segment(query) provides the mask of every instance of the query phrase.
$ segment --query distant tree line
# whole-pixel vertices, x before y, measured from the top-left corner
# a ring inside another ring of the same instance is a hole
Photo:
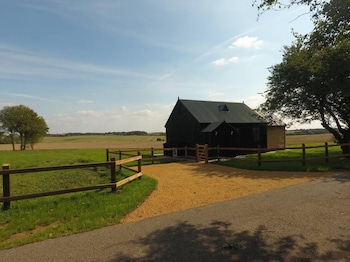
[[[136,135],[139,136],[151,135],[158,136],[164,136],[165,134],[165,132],[154,132],[148,133],[144,131],[126,131],[128,132],[123,131],[121,132],[107,132],[103,133],[95,132],[81,133],[77,132],[60,134],[48,134],[45,136],[52,137],[60,137],[77,136],[81,136],[100,135],[109,135],[128,136]]]
[[[321,128],[317,129],[306,129],[288,130],[286,131],[286,135],[309,135],[322,134],[326,134],[330,133],[325,129]]]

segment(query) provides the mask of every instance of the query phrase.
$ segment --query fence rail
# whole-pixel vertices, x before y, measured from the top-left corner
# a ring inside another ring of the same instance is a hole
[[[2,175],[3,197],[0,198],[0,202],[3,202],[3,210],[9,209],[12,201],[55,195],[78,192],[86,191],[90,190],[111,188],[112,192],[116,192],[117,187],[121,186],[142,176],[141,167],[142,155],[138,152],[137,156],[134,155],[128,158],[119,160],[116,161],[114,157],[109,161],[97,163],[80,164],[68,165],[45,167],[41,167],[18,169],[10,169],[10,164],[2,164],[2,170],[0,170],[0,175]],[[83,187],[66,189],[47,192],[34,193],[30,194],[23,195],[11,196],[10,179],[11,175],[19,174],[38,173],[38,172],[51,171],[74,169],[88,168],[93,167],[98,167],[101,166],[106,166],[110,168],[111,182],[106,184],[102,184]],[[124,168],[128,170],[137,173],[120,181],[117,181],[116,176],[116,166],[119,166],[120,169]],[[132,168],[124,166],[123,164],[138,161],[137,169]]]
[[[284,149],[275,149],[271,148],[269,149],[263,148],[257,147],[259,148],[229,148],[217,147],[207,148],[212,151],[216,150],[217,154],[214,158],[220,160],[220,158],[228,158],[226,157],[220,156],[220,151],[224,150],[233,151],[248,151],[251,153],[257,153],[257,159],[251,159],[243,158],[240,160],[255,162],[260,166],[265,162],[277,162],[296,161],[301,162],[304,167],[307,161],[320,160],[324,159],[326,163],[332,158],[337,158],[346,157],[350,156],[350,154],[329,155],[329,147],[349,147],[350,143],[344,144],[330,145],[325,141],[324,145],[311,146],[307,146],[303,144],[300,146],[287,147]],[[289,159],[263,159],[262,154],[268,152],[274,151],[293,150],[298,150],[301,149],[301,158]],[[307,157],[307,149],[313,149],[316,148],[324,148],[324,157]]]
[[[155,148],[151,147],[153,148],[142,148],[120,149],[106,149],[106,161],[110,161],[111,157],[119,158],[119,160],[122,160],[122,156],[129,155],[130,155],[130,152],[144,152],[144,155],[142,155],[142,161],[146,162],[147,161],[151,162],[153,165],[155,161],[165,160],[190,159],[194,159],[196,158],[195,154],[196,150],[196,148],[192,147],[185,147],[163,148]],[[184,152],[183,154],[174,156],[173,153],[174,151],[179,152]],[[160,150],[163,154],[158,155],[154,152],[159,152]],[[193,152],[192,156],[191,154],[190,156],[189,152]]]
[[[214,147],[205,147],[205,145],[196,145],[196,147],[189,147],[157,148],[146,148],[130,149],[112,150],[106,149],[106,159],[108,160],[111,155],[116,155],[125,154],[125,152],[132,152],[139,151],[146,155],[142,157],[142,161],[150,161],[153,165],[156,160],[171,160],[186,159],[184,160],[192,159],[198,161],[205,161],[206,163],[210,160],[232,159],[236,158],[236,155],[228,156],[223,154],[223,152],[239,152],[244,154],[253,153],[258,154],[257,159],[241,158],[245,161],[255,162],[260,166],[265,162],[275,162],[298,161],[305,165],[307,161],[324,159],[327,163],[330,159],[350,156],[350,154],[329,155],[329,147],[339,147],[350,146],[350,143],[344,144],[340,144],[329,145],[327,142],[322,145],[316,145],[306,146],[304,143],[300,146],[295,146],[287,147],[283,149],[279,148],[263,148],[259,147],[255,148],[222,147],[218,146]],[[293,159],[263,159],[263,153],[274,151],[282,151],[284,150],[301,150],[301,157]],[[316,148],[324,148],[324,157],[307,157],[307,149],[313,149]],[[153,152],[159,152],[161,150],[163,154],[156,154]],[[177,152],[175,157],[171,152]]]

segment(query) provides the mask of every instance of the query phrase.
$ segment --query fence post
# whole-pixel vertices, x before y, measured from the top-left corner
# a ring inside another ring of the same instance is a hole
[[[152,146],[151,150],[152,164],[154,164],[154,149]]]
[[[188,160],[188,156],[187,145],[185,145],[185,159]]]
[[[141,169],[142,163],[141,165],[142,161],[141,163],[142,159],[142,158],[138,160],[138,173],[141,173]],[[137,153],[138,153],[138,156],[142,155],[141,154],[139,150]],[[140,177],[137,179],[141,179],[141,175]]]
[[[197,162],[199,162],[199,144],[196,144],[195,147],[196,161]]]
[[[111,189],[112,193],[115,193],[117,188],[116,189],[116,181],[117,183],[116,174],[116,160],[113,156],[113,158],[111,158],[111,162],[112,162],[110,167],[111,169],[111,183],[114,183],[115,185],[115,186],[111,188],[113,189]]]
[[[10,174],[4,174],[2,175],[3,189],[3,197],[10,197]],[[10,209],[10,201],[4,201],[3,204],[3,210],[7,210]],[[10,164],[3,164],[2,167],[3,170],[9,170],[10,168]]]
[[[261,166],[262,162],[261,153],[261,147],[262,146],[258,145],[258,150],[257,148],[258,154],[258,166]]]
[[[205,155],[205,162],[207,165],[209,156],[208,144],[206,144],[204,145]]]
[[[325,158],[326,156],[325,160],[327,164],[329,161],[329,157],[328,144],[329,143],[325,142]]]
[[[119,160],[123,159],[122,158],[122,153],[120,149],[119,151]],[[119,171],[121,171],[122,167],[123,166],[119,165]]]
[[[305,166],[306,164],[306,152],[305,145],[303,142],[302,147],[302,166]]]
[[[110,150],[106,149],[106,160],[108,163],[109,159],[109,151]]]
[[[217,145],[217,157],[219,163],[220,161],[220,147],[221,146]]]

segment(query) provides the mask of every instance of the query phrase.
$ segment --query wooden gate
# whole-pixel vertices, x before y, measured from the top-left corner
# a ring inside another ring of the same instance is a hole
[[[208,163],[208,146],[207,144],[203,145],[196,144],[196,160],[197,162],[204,161],[206,163]]]

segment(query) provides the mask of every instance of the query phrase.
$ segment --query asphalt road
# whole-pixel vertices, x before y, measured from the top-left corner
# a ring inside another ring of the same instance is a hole
[[[39,242],[8,250],[0,251],[0,261],[135,261],[274,261],[350,261],[350,173],[334,177],[322,179],[238,199],[173,213],[143,220],[139,222],[117,225],[104,228],[85,233]]]

